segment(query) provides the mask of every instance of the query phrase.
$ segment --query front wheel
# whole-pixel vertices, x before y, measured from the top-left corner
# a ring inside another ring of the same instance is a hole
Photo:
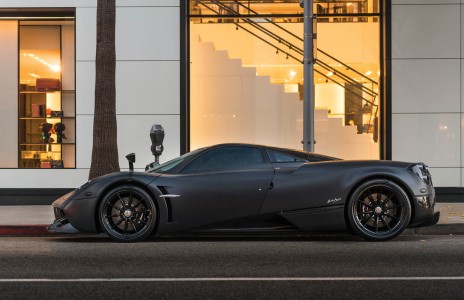
[[[389,180],[370,180],[359,186],[354,192],[348,203],[347,212],[348,220],[352,228],[357,235],[366,240],[377,241],[391,240],[403,232],[409,223],[411,216],[411,206],[407,195],[401,187]]]
[[[113,189],[106,194],[99,205],[99,220],[102,230],[112,239],[119,242],[133,242],[143,240],[151,234],[155,227],[157,214],[155,205],[151,197],[142,189],[138,187],[129,185],[125,185]]]

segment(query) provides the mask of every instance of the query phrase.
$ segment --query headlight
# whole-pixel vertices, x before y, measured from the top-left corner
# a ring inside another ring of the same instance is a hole
[[[430,185],[432,185],[432,181],[431,174],[430,174],[428,166],[422,163],[417,163],[419,164],[415,164],[409,167],[409,170],[413,172],[417,175],[426,183]]]

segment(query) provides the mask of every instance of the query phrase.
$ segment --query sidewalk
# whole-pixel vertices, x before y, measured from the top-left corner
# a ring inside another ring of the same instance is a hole
[[[51,235],[45,228],[54,221],[54,216],[52,207],[47,205],[25,205],[23,206],[0,206],[0,235],[26,235],[30,236],[37,235]],[[443,235],[444,234],[464,234],[464,203],[437,203],[436,210],[440,210],[441,214],[439,223],[430,227],[415,228],[407,229],[405,234]]]

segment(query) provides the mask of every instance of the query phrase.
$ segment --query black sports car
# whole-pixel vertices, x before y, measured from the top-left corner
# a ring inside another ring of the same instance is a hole
[[[428,168],[422,163],[412,163],[389,161],[347,161],[314,153],[264,146],[244,144],[222,144],[196,150],[153,168],[145,172],[118,172],[99,177],[60,198],[53,203],[56,220],[48,229],[52,232],[105,232],[113,240],[122,242],[139,241],[151,235],[163,235],[182,231],[259,232],[285,230],[312,231],[331,231],[348,230],[367,240],[379,241],[392,239],[402,233],[405,228],[434,225],[438,222],[439,212],[434,212],[435,194]]]

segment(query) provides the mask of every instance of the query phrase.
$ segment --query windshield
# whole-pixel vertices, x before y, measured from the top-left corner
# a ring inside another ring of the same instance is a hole
[[[202,149],[198,149],[185,154],[178,157],[162,164],[153,168],[146,172],[151,173],[164,173],[172,169],[184,161],[188,157],[197,153],[204,149],[203,147]]]

